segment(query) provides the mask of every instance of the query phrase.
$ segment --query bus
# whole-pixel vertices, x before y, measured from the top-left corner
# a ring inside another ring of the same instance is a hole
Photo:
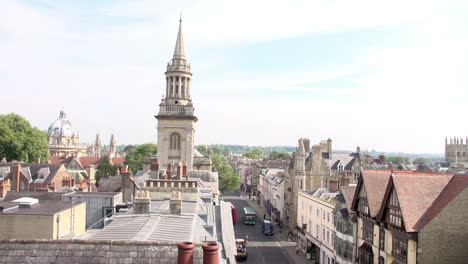
[[[244,209],[243,207],[244,213],[244,224],[250,224],[255,225],[256,223],[256,213],[254,209],[252,208],[245,207]]]
[[[231,203],[231,207],[232,219],[234,225],[236,224],[237,218],[237,211],[235,206]]]

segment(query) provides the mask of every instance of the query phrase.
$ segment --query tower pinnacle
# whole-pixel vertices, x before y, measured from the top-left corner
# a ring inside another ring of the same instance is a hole
[[[179,25],[179,29],[177,37],[176,44],[173,57],[173,62],[174,64],[174,60],[185,60],[185,54],[183,36],[182,31],[182,27],[181,22],[182,24],[182,19],[180,16]]]

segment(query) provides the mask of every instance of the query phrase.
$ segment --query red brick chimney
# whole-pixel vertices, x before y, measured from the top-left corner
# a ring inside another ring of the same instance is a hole
[[[218,251],[219,247],[217,243],[206,243],[202,245],[203,253],[203,264],[218,264],[219,262],[219,253]]]
[[[19,162],[15,162],[13,168],[13,173],[12,177],[13,181],[13,185],[15,186],[15,191],[18,192],[20,191],[20,178],[21,164]]]
[[[178,248],[178,255],[177,264],[193,264],[193,260],[194,244],[191,242],[179,242],[177,246]]]
[[[8,180],[4,180],[1,182],[0,189],[0,198],[4,198],[5,197],[7,192],[11,190],[11,186],[9,178]]]

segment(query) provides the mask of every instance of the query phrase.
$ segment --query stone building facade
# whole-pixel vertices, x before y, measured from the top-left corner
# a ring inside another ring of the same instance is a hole
[[[158,157],[163,168],[167,167],[171,163],[177,163],[181,160],[185,162],[189,170],[193,168],[194,149],[195,124],[198,120],[194,113],[194,108],[190,94],[192,73],[190,64],[186,61],[181,22],[180,20],[179,30],[172,62],[167,64],[166,77],[166,81],[165,98],[163,97],[159,106],[159,113],[155,116],[158,121],[157,134]]]
[[[449,162],[451,167],[457,167],[468,168],[468,136],[464,141],[462,137],[450,137],[450,139],[445,138],[445,158],[447,162]]]
[[[468,245],[466,241],[468,224],[463,219],[467,218],[466,208],[461,204],[466,204],[468,198],[466,188],[468,184],[468,176],[443,173],[389,170],[364,170],[357,186],[352,207],[357,215],[357,259],[358,263],[366,264],[371,263],[375,264],[456,263],[464,263],[468,257],[466,249]]]
[[[86,156],[87,149],[86,145],[80,144],[78,131],[73,127],[68,119],[66,114],[64,111],[60,111],[59,118],[52,123],[49,127],[47,132],[47,136],[49,151],[49,155],[54,156]]]
[[[297,217],[297,190],[308,191],[313,191],[321,188],[325,188],[330,192],[337,192],[341,187],[356,183],[362,169],[366,162],[366,160],[360,152],[360,148],[358,146],[355,152],[347,153],[337,152],[333,152],[331,139],[323,140],[317,144],[310,147],[310,140],[306,138],[301,138],[298,142],[298,146],[296,151],[293,155],[293,160],[290,164],[289,168],[285,171],[285,214],[287,218],[286,225],[289,231],[295,233],[296,224],[298,220]]]

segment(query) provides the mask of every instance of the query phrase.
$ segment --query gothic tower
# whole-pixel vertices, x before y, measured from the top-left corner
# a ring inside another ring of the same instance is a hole
[[[114,134],[111,134],[111,136],[109,148],[109,158],[111,159],[117,156],[117,144],[115,139]]]
[[[190,95],[192,74],[190,65],[187,62],[185,55],[181,21],[180,19],[179,29],[175,48],[172,60],[167,66],[166,74],[166,91],[159,106],[159,113],[154,117],[158,120],[157,137],[158,156],[162,168],[166,168],[171,162],[178,162],[181,160],[185,162],[189,170],[192,170],[193,158],[195,123],[198,119],[194,114],[194,109]]]
[[[100,137],[98,133],[96,136],[96,138],[93,148],[94,148],[93,151],[93,156],[96,157],[100,157],[101,155],[101,149],[102,147]]]

